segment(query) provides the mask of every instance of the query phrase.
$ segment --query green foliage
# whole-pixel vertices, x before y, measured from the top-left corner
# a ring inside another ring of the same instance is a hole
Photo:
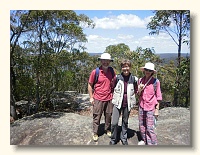
[[[179,95],[180,100],[179,104],[176,106],[182,106],[186,107],[190,106],[190,58],[188,57],[184,58],[182,58],[181,61],[180,67],[176,69],[176,70],[180,77],[179,80],[179,87],[176,87],[176,91],[178,91],[180,96]]]
[[[94,26],[93,22],[85,15],[77,15],[72,11],[67,11],[13,11],[11,14],[11,81],[11,94],[15,97],[16,101],[24,99],[25,100],[31,100],[37,103],[39,108],[48,103],[54,91],[76,91],[80,93],[87,93],[87,83],[91,71],[101,64],[97,60],[98,56],[90,56],[80,44],[86,42],[86,37],[83,33],[83,26],[93,28]],[[123,43],[115,45],[111,45],[106,48],[105,52],[110,53],[114,60],[111,64],[114,68],[117,74],[121,72],[120,62],[122,58],[131,60],[132,65],[131,72],[138,77],[142,77],[144,73],[139,70],[147,62],[152,62],[156,65],[156,69],[158,72],[157,77],[161,82],[161,88],[163,95],[163,101],[168,101],[173,102],[174,93],[177,91],[177,85],[176,80],[179,74],[181,75],[180,82],[180,89],[181,101],[179,106],[189,106],[190,96],[189,97],[190,87],[190,69],[190,58],[182,59],[180,68],[177,68],[173,61],[169,64],[163,64],[161,59],[155,53],[154,49],[138,47],[135,51],[131,51],[129,47]],[[23,38],[23,42],[18,41],[20,37]],[[79,43],[79,48],[75,48],[73,47]]]
[[[158,34],[161,32],[167,33],[173,40],[178,46],[180,45],[179,40],[181,36],[181,39],[182,43],[189,43],[190,29],[190,11],[188,10],[158,10],[153,12],[155,12],[155,15],[152,17],[150,22],[148,23],[147,28],[151,30],[150,35]],[[178,37],[176,38],[174,38],[174,36]],[[174,33],[175,35],[173,35]]]
[[[178,58],[178,62],[176,78],[176,82],[174,90],[174,105],[177,106],[184,104],[182,102],[181,104],[182,96],[184,94],[181,93],[182,85],[182,76],[180,70],[181,72],[181,48],[183,43],[185,43],[190,46],[190,11],[188,10],[156,10],[154,16],[152,17],[150,22],[148,23],[147,28],[151,30],[150,35],[158,34],[161,32],[167,33],[170,36],[177,46]]]
[[[87,40],[80,23],[84,23],[85,26],[94,28],[93,21],[84,15],[76,15],[75,11],[69,10],[64,11],[56,10],[32,10],[16,11],[12,10],[10,16],[10,23],[11,63],[11,96],[17,100],[20,100],[27,97],[36,101],[38,108],[40,103],[51,95],[48,94],[53,92],[49,90],[61,90],[67,88],[62,88],[60,83],[65,76],[70,81],[66,81],[69,89],[75,88],[68,84],[75,79],[77,69],[76,65],[79,51],[84,49],[81,44],[87,41]],[[63,54],[65,59],[60,58],[60,53]],[[79,49],[75,50],[74,45],[78,45]],[[62,50],[70,51],[64,54]],[[15,102],[11,102],[12,106]]]

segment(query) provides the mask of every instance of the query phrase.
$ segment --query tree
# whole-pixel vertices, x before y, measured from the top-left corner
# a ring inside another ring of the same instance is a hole
[[[11,14],[10,17],[10,114],[14,119],[18,119],[17,117],[15,105],[16,86],[16,75],[14,70],[15,64],[16,66],[15,56],[15,52],[17,52],[16,48],[18,48],[18,43],[19,39],[23,33],[27,32],[31,30],[31,27],[27,28],[26,26],[28,23],[28,21],[31,11],[23,11],[17,10],[19,11],[11,11],[10,14]]]
[[[19,11],[21,10],[16,11],[12,10],[10,16],[10,26],[11,60],[10,66],[11,74],[11,105],[15,106],[16,86],[16,80],[19,80],[17,85],[23,84],[22,77],[25,75],[21,76],[16,74],[16,71],[19,71],[21,66],[27,66],[33,72],[26,72],[27,77],[31,77],[32,81],[29,82],[35,87],[36,102],[38,106],[44,96],[49,96],[49,92],[50,94],[55,86],[58,90],[58,88],[61,76],[61,72],[59,64],[58,56],[57,54],[64,50],[73,51],[75,44],[81,50],[85,49],[81,44],[87,42],[86,36],[83,32],[82,26],[87,27],[94,27],[93,21],[83,14],[77,15],[74,11],[70,10],[61,11],[61,10],[36,10],[28,11],[30,10]],[[22,50],[21,50],[24,61],[18,61],[16,56],[18,51],[16,47],[17,44]],[[30,64],[24,63],[30,58],[32,58],[32,62]],[[66,63],[70,64],[71,60]],[[54,55],[52,62],[52,55]],[[12,114],[16,116],[16,114]]]
[[[186,43],[189,44],[189,40],[187,40],[190,36],[190,11],[188,10],[161,10],[159,11],[153,11],[155,12],[155,16],[152,17],[150,22],[148,23],[147,28],[151,30],[150,35],[159,34],[160,32],[164,32],[168,34],[172,39],[178,47],[178,66],[180,65],[181,49],[182,43]]]
[[[180,67],[181,55],[181,51],[182,43],[187,43],[189,46],[190,28],[190,11],[188,10],[160,10],[158,11],[153,11],[155,12],[155,16],[152,17],[150,22],[148,23],[147,28],[151,30],[150,35],[157,34],[157,36],[160,32],[164,32],[166,33],[170,36],[177,46],[178,48],[178,71]],[[180,72],[177,72],[177,77],[176,81],[177,85],[176,89],[174,92],[174,104],[175,106],[179,105],[180,93]]]
[[[110,45],[107,47],[106,48],[105,52],[109,53],[116,63],[113,64],[114,68],[118,70],[120,73],[121,69],[121,68],[119,64],[120,64],[120,59],[123,58],[124,58],[124,54],[126,51],[130,51],[130,50],[129,46],[124,44],[125,43],[120,43],[116,45]]]

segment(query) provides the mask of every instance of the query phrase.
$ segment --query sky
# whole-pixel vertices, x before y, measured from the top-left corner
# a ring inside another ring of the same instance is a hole
[[[89,18],[93,20],[96,25],[94,29],[88,28],[84,28],[83,32],[87,35],[88,42],[85,43],[86,51],[90,53],[103,53],[108,45],[116,45],[120,43],[124,43],[124,44],[128,45],[131,51],[136,50],[137,47],[142,47],[143,49],[148,48],[153,48],[156,54],[161,53],[177,53],[178,47],[169,35],[165,33],[161,33],[158,35],[149,35],[150,30],[147,30],[146,26],[150,19],[154,14],[152,10],[73,10],[78,14],[86,14]],[[186,45],[182,45],[182,53],[190,53],[190,48]]]

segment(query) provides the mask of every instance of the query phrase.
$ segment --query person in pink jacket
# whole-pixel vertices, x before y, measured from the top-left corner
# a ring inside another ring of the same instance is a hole
[[[138,81],[138,85],[139,105],[139,129],[141,134],[142,140],[137,144],[140,145],[158,145],[157,136],[154,130],[154,119],[158,117],[159,113],[159,103],[162,99],[162,95],[160,85],[160,81],[156,78],[152,76],[157,72],[154,68],[154,64],[150,62],[149,62],[145,64],[145,66],[140,68],[144,73],[145,76],[139,79]]]

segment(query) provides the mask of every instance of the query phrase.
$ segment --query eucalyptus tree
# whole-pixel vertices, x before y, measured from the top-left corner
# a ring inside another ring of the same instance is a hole
[[[38,106],[41,101],[42,97],[47,96],[55,89],[58,89],[59,83],[62,79],[62,73],[64,67],[60,62],[59,58],[59,53],[64,50],[71,52],[75,45],[84,51],[84,46],[81,45],[87,41],[86,36],[83,32],[82,26],[89,27],[94,27],[93,21],[84,15],[76,15],[75,11],[69,10],[64,11],[60,10],[31,10],[33,11],[26,10],[23,11],[12,11],[11,18],[11,42],[14,48],[15,43],[23,46],[28,58],[29,57],[32,57],[33,59],[31,67],[33,72],[32,76],[35,81],[36,102]],[[73,59],[66,59],[65,65],[74,66],[71,64],[74,64]],[[24,33],[20,40],[19,37],[12,37],[18,34],[22,34],[23,31]],[[11,54],[15,51],[11,47]],[[14,43],[13,38],[16,38]],[[17,23],[19,26],[17,27]]]
[[[120,62],[123,57],[124,59],[124,52],[129,51],[130,51],[130,50],[129,46],[124,44],[125,43],[120,43],[116,45],[110,45],[106,47],[105,52],[109,53],[114,60],[114,62],[113,67],[118,71],[116,72],[120,72],[121,71]]]
[[[15,119],[17,119],[17,116],[15,106],[15,95],[17,98],[16,89],[16,77],[15,68],[17,64],[16,61],[20,56],[18,53],[19,49],[19,40],[22,36],[23,34],[32,30],[32,26],[28,27],[27,26],[29,22],[29,19],[31,12],[32,11],[12,10],[10,12],[10,115]]]
[[[178,71],[180,75],[180,88],[179,86],[180,92],[180,97],[181,95],[180,101],[178,106],[189,107],[190,105],[190,57],[186,56],[186,58],[182,58],[180,66],[178,69]]]
[[[42,57],[46,54],[56,54],[58,55],[61,51],[65,50],[70,52],[74,49],[74,45],[80,43],[77,47],[83,48],[80,44],[87,41],[86,36],[83,32],[83,28],[81,26],[84,24],[93,28],[93,22],[87,16],[83,15],[76,15],[75,11],[69,10],[43,10],[41,11],[33,11],[32,14],[33,22],[36,26],[34,32],[33,30],[31,34],[32,38],[32,43],[34,42],[35,49],[35,53],[38,57],[36,69],[36,76],[37,82],[36,86],[37,98],[37,104],[41,103],[40,102],[40,96],[39,92],[40,85],[40,79],[42,79],[42,71],[46,66],[42,60]],[[50,72],[51,76],[56,80],[46,81],[51,84],[52,89],[58,90],[59,82],[62,81],[62,76],[58,76],[62,74],[62,66],[58,63],[60,63],[59,59],[55,59],[60,57],[54,56],[54,66],[52,66],[52,72]],[[67,59],[66,65],[71,66],[70,70],[75,64],[74,57],[71,57],[71,59]],[[43,88],[46,89],[48,88]]]
[[[180,67],[181,55],[181,48],[183,43],[188,43],[186,44],[190,45],[190,39],[189,41],[190,35],[190,11],[188,10],[158,10],[153,12],[155,12],[155,15],[152,17],[150,22],[148,23],[147,28],[151,30],[150,35],[157,34],[158,34],[161,32],[167,33],[170,36],[177,46],[178,56],[178,71]],[[174,104],[175,106],[179,104],[180,96],[180,89],[179,87],[181,83],[180,82],[180,76],[181,76],[177,70],[176,83],[177,81],[177,87],[174,89],[176,89],[174,92]]]
[[[190,43],[189,37],[190,39],[190,11],[188,10],[157,10],[159,11],[154,11],[155,13],[156,14],[152,17],[150,22],[148,23],[147,28],[151,30],[150,35],[154,35],[155,34],[159,35],[160,32],[163,32],[168,34],[172,39],[177,46],[178,50],[178,66],[180,63],[181,51],[182,43],[185,43],[190,44],[189,41]]]
[[[168,102],[172,103],[173,101],[173,96],[176,85],[176,79],[175,81],[176,73],[176,67],[173,61],[168,62],[170,63],[162,63],[158,65],[157,66],[158,69],[155,69],[158,71],[156,75],[157,75],[159,80],[160,80],[161,84],[161,88],[163,99],[163,103]],[[163,105],[161,104],[161,106],[165,106]]]
[[[140,72],[140,67],[144,65],[147,62],[151,62],[157,65],[158,63],[159,65],[161,61],[158,55],[156,55],[154,49],[152,48],[144,48],[144,49],[141,47],[137,47],[135,51],[131,52],[127,52],[125,53],[126,57],[132,61],[133,67],[132,66],[133,70],[133,73],[137,74],[136,75],[140,77],[144,75],[142,74],[144,73]]]
[[[74,75],[75,75],[73,82],[74,84],[74,88],[80,93],[87,93],[87,88],[88,84],[87,86],[89,76],[88,76],[90,73],[90,69],[89,71],[88,67],[91,62],[89,61],[89,57],[90,57],[88,53],[86,52],[78,52],[77,50],[76,55],[77,53],[76,64],[74,71]]]

